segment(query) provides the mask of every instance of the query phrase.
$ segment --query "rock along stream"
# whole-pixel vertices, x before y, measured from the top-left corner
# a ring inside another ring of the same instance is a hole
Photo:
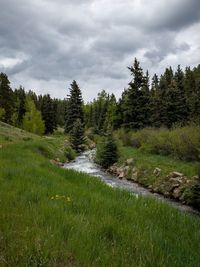
[[[136,183],[125,180],[125,179],[121,180],[118,178],[110,175],[101,169],[101,167],[94,162],[95,150],[90,150],[83,153],[79,156],[73,161],[64,165],[64,168],[68,169],[72,169],[79,172],[84,172],[92,176],[96,177],[105,183],[109,186],[115,188],[119,188],[130,191],[131,192],[137,195],[141,195],[152,196],[160,200],[168,203],[174,207],[182,211],[200,215],[199,214],[199,212],[195,210],[188,206],[184,205],[180,203],[164,197],[162,195],[150,192],[149,190],[143,187]]]

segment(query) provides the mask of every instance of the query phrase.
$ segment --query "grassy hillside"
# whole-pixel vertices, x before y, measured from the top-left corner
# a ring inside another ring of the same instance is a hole
[[[112,189],[97,180],[84,174],[62,169],[51,164],[49,159],[63,156],[63,149],[64,137],[42,138],[23,132],[17,136],[18,130],[1,124],[0,174],[0,266],[104,266],[160,266],[198,266],[200,261],[200,218],[179,212],[168,205],[147,197],[137,197],[127,192]],[[13,139],[8,142],[4,137]]]

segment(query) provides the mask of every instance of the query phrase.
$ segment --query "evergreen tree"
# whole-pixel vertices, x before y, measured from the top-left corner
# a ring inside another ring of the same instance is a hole
[[[55,122],[54,111],[53,102],[49,94],[45,95],[44,95],[42,99],[41,109],[42,117],[45,123],[45,134],[52,134],[55,128]]]
[[[117,162],[119,156],[118,151],[117,145],[111,133],[108,133],[108,135],[102,139],[102,140],[97,146],[96,160],[98,164],[100,164],[103,168],[107,168],[109,167],[116,162]]]
[[[71,85],[69,98],[68,99],[68,104],[66,109],[65,120],[65,132],[68,133],[72,130],[74,124],[77,119],[81,119],[80,120],[82,124],[84,122],[83,103],[81,91],[78,85],[75,80],[74,80]]]
[[[20,88],[15,90],[14,92],[15,98],[15,114],[14,125],[21,127],[22,125],[23,118],[25,114],[26,110],[26,106],[25,108],[26,102],[26,97],[24,89],[20,85]]]
[[[189,110],[187,106],[186,95],[184,87],[184,73],[181,68],[179,64],[177,70],[175,73],[174,79],[176,84],[177,90],[177,99],[173,99],[176,103],[176,109],[177,115],[176,113],[177,118],[177,122],[183,125],[185,124],[188,118],[188,116]]]
[[[84,128],[82,123],[80,119],[78,118],[74,123],[73,127],[70,133],[70,141],[73,149],[77,151],[77,152],[81,152],[83,149],[84,139],[85,141],[84,134]]]
[[[122,98],[123,103],[122,107],[124,115],[124,126],[130,128],[134,129],[138,129],[142,127],[143,126],[143,122],[141,119],[142,115],[141,111],[141,107],[143,95],[141,91],[142,87],[144,86],[145,80],[142,69],[139,63],[136,58],[132,67],[127,68],[131,71],[131,75],[133,76],[133,80],[129,83],[129,88],[123,93]]]
[[[10,82],[8,79],[7,75],[4,73],[0,73],[0,108],[4,109],[5,113],[3,117],[3,121],[7,123],[11,123],[12,121],[13,109],[14,105],[13,92],[10,87]]]

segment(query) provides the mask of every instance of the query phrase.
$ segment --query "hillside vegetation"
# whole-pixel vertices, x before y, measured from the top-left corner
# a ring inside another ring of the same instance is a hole
[[[57,135],[50,138],[37,137],[23,131],[21,136],[18,129],[13,128],[9,131],[9,126],[1,123],[0,177],[0,266],[116,266],[198,266],[200,259],[199,253],[200,249],[200,219],[180,212],[171,207],[152,198],[136,196],[127,192],[112,189],[102,183],[97,179],[84,174],[60,168],[50,163],[50,159],[63,155],[63,146],[65,137]]]

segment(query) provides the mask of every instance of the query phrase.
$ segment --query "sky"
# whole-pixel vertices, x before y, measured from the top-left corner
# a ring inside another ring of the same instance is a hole
[[[171,65],[174,71],[179,63],[183,68],[187,66],[195,67],[200,63],[200,0],[64,0],[0,0],[0,72],[4,72],[8,75],[12,89],[17,88],[21,85],[34,91],[38,94],[50,93],[52,97],[65,98],[69,92],[69,88],[72,80],[76,80],[81,88],[84,100],[89,101],[96,97],[98,92],[104,89],[108,92],[114,93],[118,98],[131,79],[130,73],[127,67],[132,65],[135,57],[139,60],[144,71],[148,69],[151,75],[155,73],[161,74],[165,68]]]

